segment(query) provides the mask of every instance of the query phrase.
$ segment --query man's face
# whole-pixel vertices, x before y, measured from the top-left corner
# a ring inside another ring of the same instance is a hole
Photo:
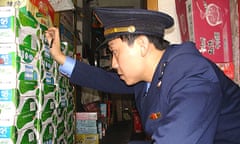
[[[122,80],[124,80],[127,85],[131,85],[136,83],[142,80],[142,76],[144,68],[144,66],[142,62],[143,60],[141,53],[140,46],[136,43],[136,39],[133,44],[129,46],[127,42],[123,41],[119,38],[117,38],[108,42],[109,48],[112,53],[112,68],[116,69],[117,72]]]

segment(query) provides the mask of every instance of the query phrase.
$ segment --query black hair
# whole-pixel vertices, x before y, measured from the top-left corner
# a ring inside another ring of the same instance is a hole
[[[160,37],[153,35],[145,35],[151,43],[153,43],[157,49],[162,50],[166,49],[169,45],[169,43],[166,39],[165,41],[162,37]],[[121,36],[119,38],[123,40],[121,41],[127,41],[128,45],[129,45],[133,44],[134,40],[139,36],[141,35],[139,34],[127,34],[123,35],[119,35]]]

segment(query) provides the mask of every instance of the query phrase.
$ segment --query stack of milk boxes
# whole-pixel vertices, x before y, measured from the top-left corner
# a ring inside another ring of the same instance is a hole
[[[98,132],[101,127],[100,128],[97,122],[98,118],[98,116],[97,112],[79,112],[77,113],[76,114],[76,144],[99,144],[99,136]]]
[[[56,144],[62,144],[60,143],[67,144],[75,144],[75,116],[74,111],[75,107],[74,102],[74,91],[73,86],[69,83],[69,79],[63,75],[62,76],[59,72],[57,78],[57,84],[56,84],[58,91],[58,95],[56,99],[58,102],[58,106],[56,107],[57,115],[57,128],[56,137],[61,141],[57,141]],[[73,49],[72,45],[71,45],[66,42],[62,42],[61,45],[61,49],[64,54],[69,56],[73,57]]]
[[[0,144],[13,144],[24,143],[38,144],[67,143],[69,144],[74,143],[74,122],[73,111],[74,107],[73,102],[73,95],[68,93],[73,93],[73,89],[70,85],[66,78],[64,79],[57,70],[58,65],[54,62],[49,53],[49,46],[45,39],[44,31],[48,28],[47,27],[52,25],[52,20],[48,14],[53,15],[54,13],[47,1],[46,2],[38,0],[33,1],[29,0],[21,0],[15,3],[1,0],[0,15]],[[12,6],[5,6],[10,4]],[[44,10],[39,9],[44,8]]]

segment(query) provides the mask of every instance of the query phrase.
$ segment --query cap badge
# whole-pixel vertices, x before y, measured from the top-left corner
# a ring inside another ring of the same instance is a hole
[[[104,31],[104,35],[107,35],[115,33],[123,32],[127,32],[132,33],[136,31],[136,30],[135,26],[131,25],[132,26],[122,27],[115,27],[107,29]]]

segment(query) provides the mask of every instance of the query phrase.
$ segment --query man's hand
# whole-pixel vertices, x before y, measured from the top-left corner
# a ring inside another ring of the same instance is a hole
[[[50,27],[45,33],[46,38],[49,44],[50,52],[50,53],[55,61],[60,64],[63,65],[65,61],[66,57],[61,51],[61,49],[60,38],[59,29],[55,27]]]

